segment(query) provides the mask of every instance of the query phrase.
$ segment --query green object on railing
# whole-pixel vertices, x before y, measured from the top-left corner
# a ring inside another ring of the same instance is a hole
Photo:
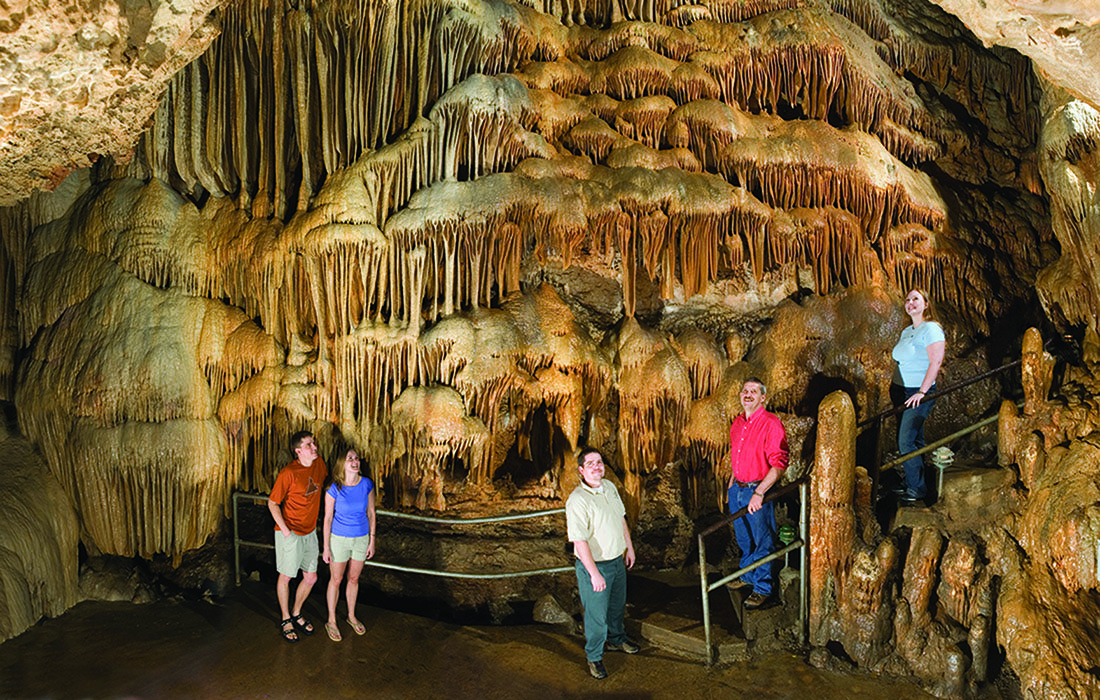
[[[789,545],[797,539],[798,535],[797,528],[793,525],[788,523],[783,525],[778,528],[778,538],[783,545]]]

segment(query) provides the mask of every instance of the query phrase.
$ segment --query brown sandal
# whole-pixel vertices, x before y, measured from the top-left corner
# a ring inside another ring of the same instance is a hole
[[[335,642],[341,641],[342,637],[339,631],[337,624],[333,622],[326,622],[325,628],[329,638]]]

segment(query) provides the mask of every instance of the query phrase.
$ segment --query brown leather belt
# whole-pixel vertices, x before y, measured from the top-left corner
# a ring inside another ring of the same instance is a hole
[[[744,482],[734,479],[732,483],[736,486],[744,488],[754,488],[760,484],[762,480],[758,480],[753,482]]]

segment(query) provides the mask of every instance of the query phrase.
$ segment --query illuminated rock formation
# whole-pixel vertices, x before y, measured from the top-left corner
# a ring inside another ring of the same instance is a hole
[[[47,37],[40,4],[2,9],[0,45],[13,59],[16,89],[0,95],[0,218],[0,389],[77,514],[84,543],[107,554],[181,556],[219,530],[233,489],[269,490],[292,431],[312,428],[326,452],[354,445],[378,480],[383,506],[479,515],[558,505],[576,481],[573,454],[584,443],[606,451],[652,566],[682,562],[692,518],[723,505],[729,427],[744,377],[761,375],[792,439],[792,477],[810,469],[802,449],[823,399],[815,493],[815,645],[837,641],[863,667],[912,672],[941,695],[961,694],[984,678],[993,629],[1027,687],[1050,695],[1078,681],[1092,647],[1077,640],[1061,656],[1034,652],[1057,632],[1028,618],[1044,600],[1073,620],[1097,586],[1083,554],[1096,541],[1085,475],[1072,504],[1042,495],[1061,465],[1086,464],[1095,411],[1086,398],[1050,407],[1048,370],[1031,339],[1027,405],[1002,409],[1001,460],[1016,465],[1028,498],[997,481],[1007,508],[981,510],[990,532],[966,535],[926,522],[907,538],[881,531],[872,515],[871,480],[837,441],[822,453],[822,434],[850,440],[857,420],[885,404],[901,295],[912,286],[927,287],[949,321],[949,373],[987,367],[1009,352],[999,343],[1044,311],[1061,332],[1083,334],[1086,366],[1068,373],[1082,397],[1094,392],[1100,276],[1095,273],[1095,110],[1034,79],[1028,60],[1007,50],[988,50],[950,16],[921,1],[655,3],[402,0],[367,4],[250,0],[228,5],[172,3],[154,13],[71,10]],[[1026,582],[1033,593],[998,594],[1007,580]],[[1010,554],[1016,541],[1050,572]],[[994,402],[986,391],[967,407],[980,413]],[[66,54],[78,59],[67,76],[57,63]],[[15,202],[40,183],[56,189]]]
[[[1059,399],[1048,398],[1054,365],[1036,329],[1025,335],[1023,354],[1024,412],[1006,400],[999,421],[1000,462],[1010,468],[977,470],[948,485],[934,510],[899,513],[892,533],[883,537],[875,522],[867,529],[869,481],[854,459],[855,416],[848,395],[837,392],[825,398],[819,415],[817,453],[812,483],[810,639],[815,663],[830,664],[829,646],[839,644],[848,658],[865,668],[898,670],[918,677],[938,697],[968,697],[989,674],[993,644],[1001,646],[1019,679],[1024,697],[1090,698],[1100,690],[1092,671],[1097,638],[1087,629],[1099,611],[1096,603],[1100,494],[1096,487],[1095,400],[1073,378],[1061,385]]]
[[[0,490],[0,641],[16,636],[42,618],[58,616],[78,601],[77,583],[79,522],[64,489],[50,473],[42,459],[25,440],[11,435],[5,427],[0,442],[5,458],[3,486]]]

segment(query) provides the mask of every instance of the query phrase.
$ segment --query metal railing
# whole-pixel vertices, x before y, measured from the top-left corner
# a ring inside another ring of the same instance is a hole
[[[798,480],[768,492],[763,499],[764,504],[799,489],[799,538],[767,556],[712,583],[708,583],[706,563],[705,537],[747,514],[747,505],[697,534],[697,545],[699,552],[699,570],[705,641],[706,664],[713,665],[715,660],[715,650],[712,640],[712,629],[710,616],[709,593],[759,567],[770,563],[796,549],[800,549],[799,602],[799,639],[801,644],[805,644],[807,637],[808,581],[808,554],[806,545],[808,538],[808,479],[804,476]]]
[[[922,455],[979,429],[997,420],[995,415],[960,430],[947,437],[930,444],[894,458],[885,463],[880,463],[882,453],[883,423],[885,419],[903,412],[909,408],[903,404],[885,410],[858,423],[857,428],[857,437],[873,424],[878,432],[875,439],[873,459],[877,466],[869,471],[872,482],[872,499],[878,491],[880,475],[884,470],[902,463],[915,456]],[[950,385],[939,391],[926,395],[924,401],[935,400],[960,390],[980,381],[993,377],[1022,364],[1022,360],[1016,360],[978,374]],[[937,498],[942,489],[943,470],[939,468],[937,478]]]
[[[493,579],[514,578],[535,575],[575,572],[574,566],[553,567],[510,572],[473,573],[455,572],[421,568],[382,562],[370,559],[363,562],[366,566],[419,574],[462,579]],[[561,514],[565,512],[564,508],[498,516],[463,519],[432,517],[382,510],[376,510],[377,515],[421,522],[449,525],[465,525],[504,522]],[[234,554],[236,585],[240,586],[240,546],[247,546],[274,550],[274,545],[240,539],[239,531],[238,504],[240,499],[265,503],[268,499],[266,495],[235,492],[233,498]]]
[[[1022,360],[1016,360],[978,374],[948,386],[941,390],[926,395],[924,401],[934,400],[960,390],[977,382],[997,375],[1011,368],[1022,364]],[[906,406],[900,405],[885,410],[869,418],[865,419],[857,424],[858,433],[862,433],[870,424],[881,421],[886,418],[907,410]]]

